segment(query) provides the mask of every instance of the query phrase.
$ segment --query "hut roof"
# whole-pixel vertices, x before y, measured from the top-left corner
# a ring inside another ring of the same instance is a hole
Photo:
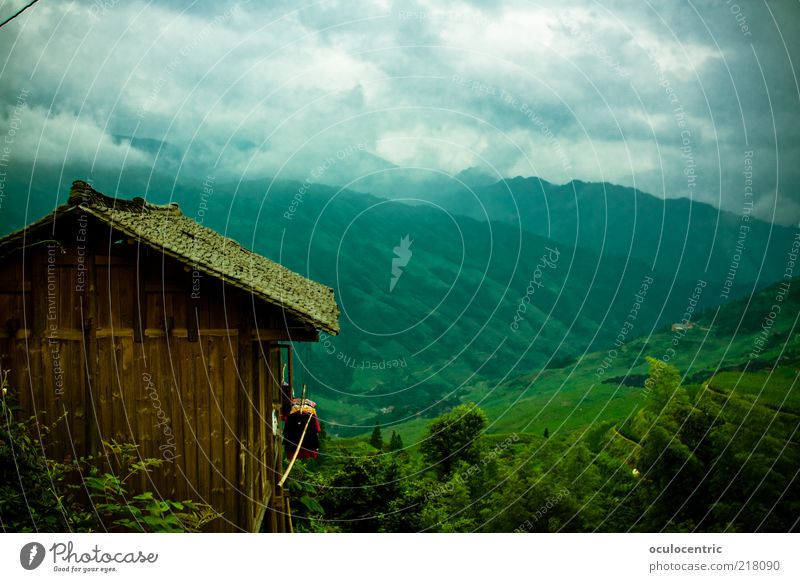
[[[159,205],[148,203],[141,198],[127,200],[108,197],[95,190],[86,182],[74,181],[68,203],[58,207],[50,214],[20,230],[0,239],[0,248],[24,241],[27,233],[51,223],[59,216],[72,212],[80,211],[93,216],[117,230],[160,252],[173,257],[205,274],[240,288],[268,302],[279,306],[302,322],[333,335],[339,332],[338,309],[332,289],[302,276],[271,260],[246,249],[232,239],[225,237],[182,214],[177,204]]]

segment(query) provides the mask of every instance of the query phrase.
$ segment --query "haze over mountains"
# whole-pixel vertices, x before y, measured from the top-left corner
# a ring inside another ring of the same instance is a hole
[[[559,186],[534,177],[495,181],[474,169],[454,179],[428,172],[393,171],[371,174],[343,189],[305,182],[258,180],[226,183],[211,177],[180,181],[144,170],[126,170],[121,176],[96,174],[94,184],[98,190],[128,198],[144,194],[154,202],[178,201],[184,213],[296,271],[334,287],[341,309],[342,334],[313,346],[297,348],[299,378],[311,384],[332,434],[360,433],[379,419],[385,426],[436,415],[462,400],[473,385],[496,386],[513,377],[564,365],[590,353],[682,320],[690,306],[693,312],[751,293],[782,277],[794,230],[719,211],[708,205],[683,199],[663,200],[631,188],[575,181]],[[47,178],[28,185],[18,182],[9,190],[30,201],[28,223],[65,201],[69,182],[81,174],[55,171]],[[15,214],[3,212],[3,232],[25,224],[24,206],[13,206]],[[213,193],[201,200],[202,180],[209,180]],[[380,189],[381,197],[359,191],[368,186]],[[704,283],[700,295],[691,300],[699,280]]]

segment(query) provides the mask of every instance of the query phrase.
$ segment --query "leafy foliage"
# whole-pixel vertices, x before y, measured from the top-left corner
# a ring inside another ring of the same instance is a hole
[[[349,460],[344,467],[335,473],[321,492],[321,504],[326,510],[326,521],[346,531],[361,532],[372,532],[381,531],[385,519],[398,509],[406,493],[407,482],[398,460],[392,455],[376,454]]]
[[[636,456],[643,478],[640,496],[645,506],[641,518],[640,528],[646,531],[665,529],[673,531],[788,531],[795,527],[794,521],[800,510],[800,487],[796,478],[796,467],[800,465],[800,456],[796,442],[796,415],[784,413],[755,397],[724,390],[717,386],[714,378],[703,384],[692,402],[684,388],[678,385],[677,372],[673,369],[658,375],[664,364],[652,361],[651,379],[659,376],[654,385],[654,398],[640,414],[635,425],[643,443]]]
[[[128,486],[142,474],[150,472],[162,465],[162,459],[141,458],[135,445],[124,443],[104,442],[103,454],[84,457],[68,462],[58,462],[46,456],[46,438],[51,429],[37,422],[35,416],[21,421],[14,418],[21,412],[8,393],[7,373],[3,378],[3,396],[0,406],[2,421],[0,429],[0,524],[6,532],[115,531],[161,532],[189,532],[198,531],[219,515],[208,505],[189,500],[177,501],[156,498],[151,491],[133,493]]]
[[[683,386],[676,368],[650,357],[644,405],[624,422],[603,421],[586,430],[542,435],[485,435],[486,414],[473,404],[459,406],[430,423],[418,454],[405,455],[358,453],[332,471],[323,462],[319,476],[320,504],[325,509],[325,522],[340,531],[533,532],[794,531],[800,510],[800,486],[796,477],[800,459],[796,435],[797,407],[784,401],[796,382],[796,369],[786,372],[722,374],[698,386]]]
[[[433,467],[439,477],[445,477],[451,474],[457,461],[462,461],[468,464],[472,464],[478,462],[481,456],[482,444],[480,437],[487,424],[487,415],[473,403],[458,406],[432,422],[420,448],[424,460]]]
[[[370,440],[370,444],[375,448],[382,451],[383,445],[383,439],[380,424],[376,423],[373,429]]]
[[[395,431],[392,431],[389,444],[389,451],[401,451],[404,447],[402,439],[399,433]]]
[[[335,527],[325,524],[323,520],[325,511],[318,500],[319,492],[318,488],[321,480],[319,473],[308,470],[307,466],[298,462],[293,469],[292,478],[287,481],[286,488],[290,499],[291,507],[293,528],[295,532],[327,532],[338,531]]]
[[[2,378],[3,397],[0,403],[0,502],[0,525],[5,532],[62,531],[75,529],[76,522],[84,521],[80,509],[75,502],[59,494],[56,484],[62,482],[68,472],[68,467],[48,461],[43,455],[44,441],[49,431],[48,427],[38,425],[33,418],[17,421],[14,414],[20,411],[8,394],[7,371]]]
[[[82,479],[83,485],[88,492],[100,525],[113,529],[115,525],[123,530],[130,531],[168,533],[198,531],[219,515],[208,505],[190,500],[178,501],[158,499],[149,491],[133,496],[128,489],[128,484],[137,474],[150,472],[164,462],[160,459],[140,459],[135,445],[112,442],[104,442],[106,461],[116,466],[116,470],[104,472],[99,469],[96,456],[83,459],[79,466],[81,471],[88,474]]]

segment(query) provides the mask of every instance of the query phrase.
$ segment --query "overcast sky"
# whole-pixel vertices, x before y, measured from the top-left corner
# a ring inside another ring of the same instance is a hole
[[[165,151],[181,159],[180,174],[226,178],[273,176],[301,179],[328,157],[353,158],[321,181],[349,180],[342,172],[369,171],[375,156],[392,164],[454,173],[475,165],[499,176],[538,176],[559,183],[575,179],[632,185],[662,197],[690,196],[740,213],[744,202],[746,156],[752,151],[753,188],[760,215],[785,224],[800,221],[800,93],[794,67],[800,64],[800,3],[709,0],[698,2],[587,1],[521,2],[294,2],[193,2],[41,1],[0,30],[1,139],[11,140],[7,163],[22,168],[36,164],[85,164],[87,168],[153,164],[153,143],[164,142]],[[0,18],[6,18],[28,0],[0,1]],[[120,136],[158,140],[131,144]]]

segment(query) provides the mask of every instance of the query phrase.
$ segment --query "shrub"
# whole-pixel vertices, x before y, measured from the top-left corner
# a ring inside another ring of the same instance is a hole
[[[197,531],[219,515],[208,505],[189,500],[177,501],[157,498],[149,491],[134,495],[129,489],[129,484],[138,474],[150,472],[161,465],[162,459],[141,458],[134,444],[104,441],[102,454],[92,455],[65,463],[48,458],[45,452],[46,438],[52,428],[38,423],[35,417],[17,420],[22,413],[9,391],[8,371],[2,371],[2,398],[0,402],[0,526],[4,532],[86,532],[99,531],[190,532]],[[100,468],[104,465],[109,466],[107,472]]]

